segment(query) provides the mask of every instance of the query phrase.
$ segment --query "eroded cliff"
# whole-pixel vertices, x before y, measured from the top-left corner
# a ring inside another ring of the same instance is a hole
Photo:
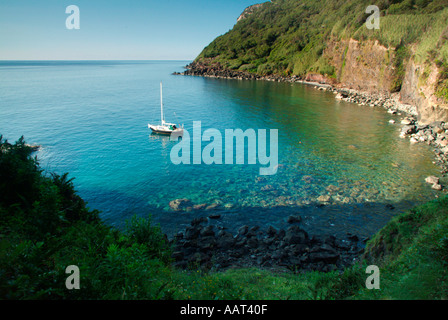
[[[342,1],[337,0],[311,1],[278,0],[249,6],[240,16],[234,28],[209,44],[190,66],[188,73],[192,74],[232,78],[261,79],[300,79],[319,82],[369,93],[387,95],[397,100],[397,103],[414,106],[417,111],[419,122],[425,124],[439,120],[448,122],[448,0],[422,1],[405,0],[391,1],[386,0],[378,4],[380,12],[380,30],[369,30],[365,23],[369,16],[366,12],[369,1],[360,0]]]

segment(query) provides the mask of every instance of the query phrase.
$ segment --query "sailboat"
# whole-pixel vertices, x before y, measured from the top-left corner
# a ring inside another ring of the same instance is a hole
[[[161,112],[161,123],[160,125],[156,125],[148,124],[148,128],[150,128],[151,129],[153,133],[160,134],[170,135],[173,133],[180,135],[183,133],[183,127],[175,125],[176,124],[166,122],[164,117],[163,106],[162,84],[162,81],[160,84],[160,90]]]

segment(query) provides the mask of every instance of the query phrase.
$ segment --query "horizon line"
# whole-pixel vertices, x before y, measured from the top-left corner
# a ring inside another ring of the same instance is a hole
[[[192,61],[195,59],[0,59],[0,61]]]

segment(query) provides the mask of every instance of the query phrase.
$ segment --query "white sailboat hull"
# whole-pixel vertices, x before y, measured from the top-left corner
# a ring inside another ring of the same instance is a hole
[[[152,125],[148,124],[148,126],[152,131],[154,133],[171,135],[169,134],[174,133],[183,133],[183,129],[181,128],[171,129],[170,126],[160,125]]]
[[[175,124],[165,122],[164,118],[163,109],[162,87],[162,83],[160,83],[160,88],[161,108],[161,125],[154,125],[148,124],[148,128],[150,128],[151,129],[153,133],[160,134],[170,135],[174,133],[178,135],[182,135],[183,133],[183,128],[178,127],[177,128]]]

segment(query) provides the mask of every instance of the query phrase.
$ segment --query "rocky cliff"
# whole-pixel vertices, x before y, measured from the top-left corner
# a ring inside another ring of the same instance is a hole
[[[359,41],[352,39],[336,41],[329,41],[323,55],[335,67],[337,74],[337,85],[364,92],[391,95],[394,91],[395,82],[399,81],[400,85],[396,99],[400,103],[416,107],[418,120],[421,125],[427,124],[437,121],[448,121],[448,107],[447,100],[443,97],[439,97],[436,93],[442,72],[435,63],[428,60],[423,64],[416,63],[414,55],[403,62],[405,69],[401,79],[397,79],[396,67],[394,61],[396,57],[396,49],[383,46],[376,40]],[[335,83],[323,75],[319,82]]]
[[[416,63],[412,58],[407,64],[406,71],[400,93],[400,101],[404,103],[417,106],[419,123],[424,124],[440,121],[448,122],[448,105],[445,98],[437,97],[436,90],[440,77],[440,71],[435,64],[431,64],[428,68],[429,72],[426,76],[423,70],[425,67]]]
[[[420,124],[426,124],[439,120],[448,121],[448,0],[429,1],[397,0],[391,1],[385,0],[378,5],[380,10],[380,30],[369,30],[365,23],[369,15],[365,11],[370,2],[362,0],[341,1],[337,0],[311,1],[278,0],[249,6],[240,16],[237,23],[232,30],[216,39],[203,51],[189,67],[188,74],[255,79],[299,79],[329,84],[335,87],[353,89],[363,92],[391,96],[401,104],[415,106]]]

